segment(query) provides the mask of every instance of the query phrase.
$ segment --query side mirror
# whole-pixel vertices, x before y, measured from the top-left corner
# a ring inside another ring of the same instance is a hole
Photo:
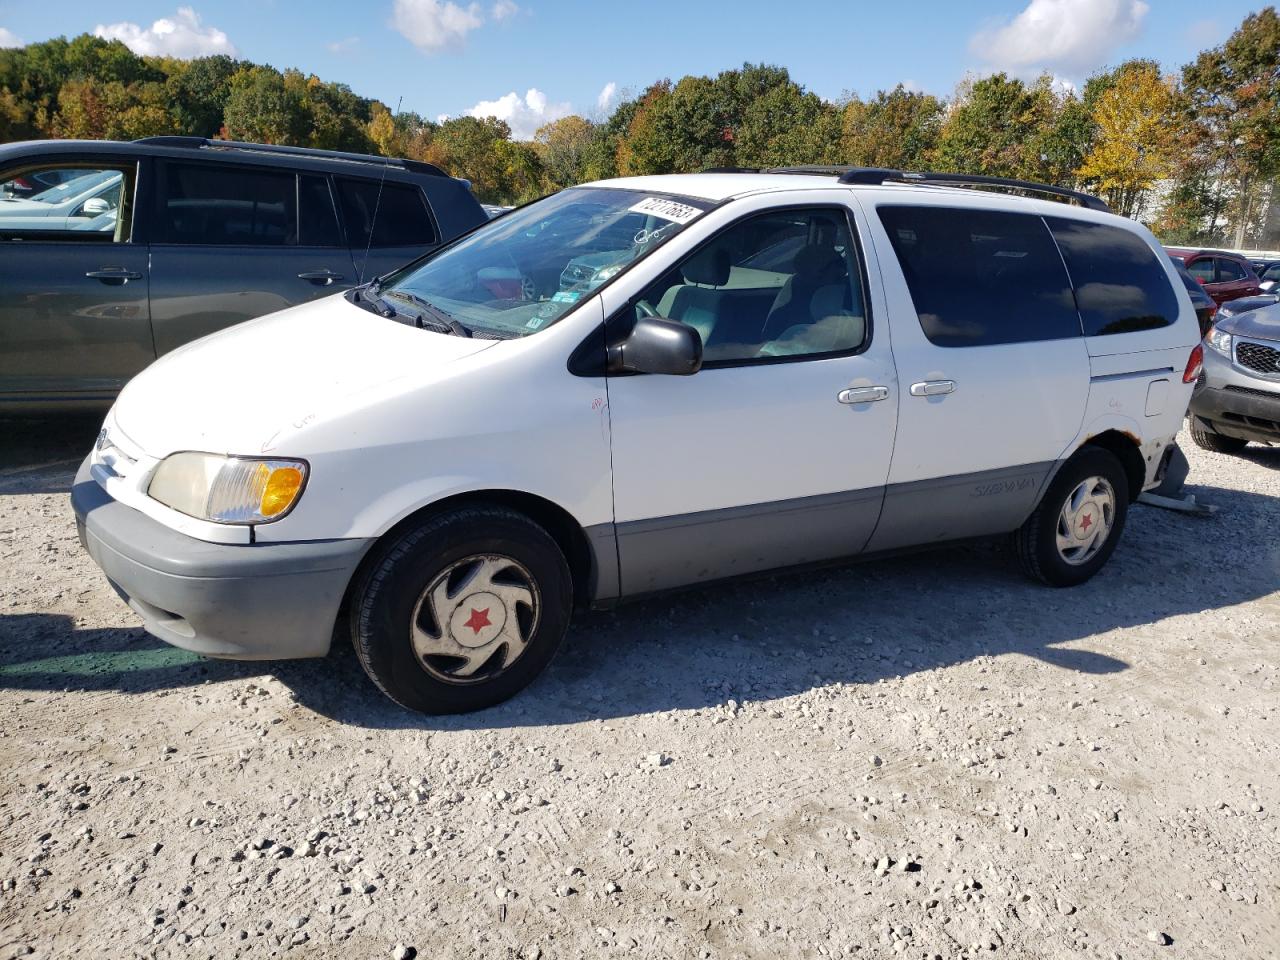
[[[620,343],[609,348],[609,372],[623,372],[685,376],[695,374],[701,368],[703,348],[701,337],[696,329],[681,322],[654,316],[638,317],[630,334]]]
[[[88,217],[94,217],[108,213],[113,209],[110,203],[102,197],[94,197],[85,201],[81,209],[82,215]]]
[[[1261,290],[1265,293],[1272,293],[1277,285],[1277,282],[1273,280],[1264,280],[1259,285]]]

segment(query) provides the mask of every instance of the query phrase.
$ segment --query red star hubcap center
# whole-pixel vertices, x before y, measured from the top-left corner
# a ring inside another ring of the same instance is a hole
[[[1077,525],[1076,536],[1080,539],[1085,539],[1092,534],[1097,521],[1093,511],[1090,509],[1082,512],[1077,521]]]
[[[499,635],[505,625],[506,613],[505,607],[499,598],[488,592],[482,591],[467,596],[461,601],[450,617],[449,629],[455,641],[466,647],[482,647],[494,641]]]

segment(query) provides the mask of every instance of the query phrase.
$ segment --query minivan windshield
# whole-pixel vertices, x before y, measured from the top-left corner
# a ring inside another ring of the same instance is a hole
[[[707,201],[683,196],[655,195],[633,190],[595,187],[568,189],[499,217],[422,263],[404,268],[378,287],[379,295],[409,294],[478,333],[506,338],[530,335],[555,323],[584,298],[676,234],[712,205]]]

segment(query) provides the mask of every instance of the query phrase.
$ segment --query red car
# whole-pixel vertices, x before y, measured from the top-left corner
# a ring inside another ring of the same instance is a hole
[[[1199,282],[1217,304],[1247,296],[1255,296],[1263,292],[1258,277],[1249,261],[1242,256],[1224,251],[1168,247],[1167,252],[1173,257],[1182,261],[1193,278]]]

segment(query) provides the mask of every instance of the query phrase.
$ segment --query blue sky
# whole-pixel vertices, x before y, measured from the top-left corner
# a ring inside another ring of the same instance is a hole
[[[716,72],[749,61],[785,65],[797,81],[830,100],[850,91],[864,94],[899,82],[945,96],[966,73],[1003,69],[1030,77],[1043,70],[1077,85],[1100,66],[1134,56],[1156,58],[1172,71],[1205,47],[1219,44],[1258,2],[1183,0],[920,0],[900,5],[833,0],[644,0],[632,3],[567,0],[316,0],[304,3],[281,0],[60,0],[52,17],[48,5],[0,0],[0,46],[98,30],[142,52],[170,52],[183,56],[222,51],[282,68],[291,66],[351,85],[355,92],[432,117],[478,111],[502,116],[525,136],[542,121],[571,111],[595,116],[604,102],[665,76]]]

